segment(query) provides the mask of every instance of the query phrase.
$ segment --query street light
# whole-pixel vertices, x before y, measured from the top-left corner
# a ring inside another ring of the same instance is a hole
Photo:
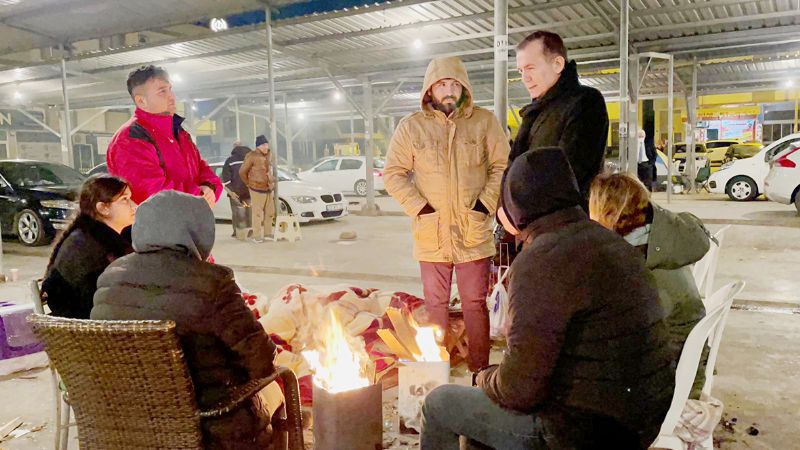
[[[422,48],[423,44],[422,40],[420,38],[416,38],[413,42],[413,47],[418,50]]]
[[[342,97],[341,93],[337,90],[335,90],[333,96],[334,100],[339,101],[340,101]]]

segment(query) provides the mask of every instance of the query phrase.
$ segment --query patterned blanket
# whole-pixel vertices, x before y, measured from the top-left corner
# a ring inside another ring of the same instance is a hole
[[[302,405],[312,405],[312,384],[310,367],[300,353],[318,338],[315,333],[324,316],[331,308],[350,335],[362,338],[365,349],[375,366],[377,380],[389,378],[396,373],[397,358],[376,334],[379,329],[392,329],[392,325],[385,312],[389,306],[408,310],[419,323],[427,322],[423,299],[401,292],[385,292],[374,289],[364,289],[347,285],[327,286],[307,286],[299,284],[292,284],[282,288],[276,295],[269,297],[243,294],[246,303],[278,347],[278,354],[274,364],[291,368],[298,376]]]

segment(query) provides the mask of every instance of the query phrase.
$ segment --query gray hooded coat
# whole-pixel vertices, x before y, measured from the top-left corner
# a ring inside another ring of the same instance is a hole
[[[268,376],[272,371],[276,347],[245,305],[231,269],[206,262],[214,243],[214,215],[203,199],[175,191],[162,191],[146,201],[138,208],[133,233],[133,246],[136,252],[113,262],[99,278],[90,318],[104,320],[171,320],[175,322],[195,388],[198,403],[201,408],[212,405],[227,387],[244,383],[252,379]],[[269,417],[256,395],[252,401],[218,419],[205,419],[202,423],[205,447],[211,449],[269,449],[270,434]]]

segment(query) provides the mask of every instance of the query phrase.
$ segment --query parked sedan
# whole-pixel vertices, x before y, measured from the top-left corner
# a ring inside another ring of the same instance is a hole
[[[800,146],[793,144],[790,148],[777,155],[770,163],[770,170],[765,181],[765,193],[767,198],[772,201],[785,204],[794,204],[799,215],[800,213]]]
[[[0,160],[0,224],[3,234],[16,235],[22,244],[29,246],[43,245],[51,241],[57,230],[65,229],[78,207],[77,200],[79,189],[85,178],[80,172],[62,164],[27,160]]]
[[[800,134],[795,133],[784,137],[768,145],[751,158],[740,159],[724,164],[719,171],[711,174],[708,185],[711,193],[726,193],[733,201],[747,201],[752,200],[765,192],[764,180],[769,172],[769,163],[776,155],[786,150],[795,142],[800,140]]]
[[[348,216],[347,203],[341,192],[333,191],[301,181],[295,176],[285,170],[279,169],[278,174],[279,178],[278,187],[281,214],[294,214],[301,223],[312,221],[333,219]],[[231,220],[232,216],[229,201],[223,193],[223,198],[214,206],[214,215],[216,219]],[[215,163],[209,165],[219,177],[222,173],[223,163]]]
[[[367,196],[367,185],[365,168],[366,162],[366,156],[338,156],[325,158],[315,163],[311,169],[299,172],[297,176],[302,180],[321,186],[329,190],[340,192],[353,192],[358,196]],[[372,172],[375,191],[384,191],[383,172],[384,162],[376,157],[373,161],[373,168]]]

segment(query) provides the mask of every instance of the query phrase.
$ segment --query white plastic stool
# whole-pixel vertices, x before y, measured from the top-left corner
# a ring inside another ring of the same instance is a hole
[[[302,239],[299,222],[294,215],[280,215],[276,217],[274,233],[273,234],[275,242],[283,239],[292,242]]]

